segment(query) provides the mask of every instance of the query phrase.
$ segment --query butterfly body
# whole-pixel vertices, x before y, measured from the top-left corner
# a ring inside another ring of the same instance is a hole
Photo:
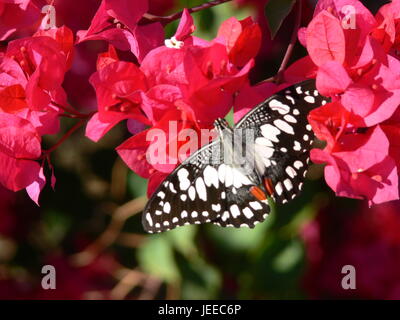
[[[211,223],[225,227],[253,227],[265,219],[270,210],[267,197],[271,197],[276,203],[285,203],[296,197],[301,191],[309,160],[309,152],[313,139],[311,128],[307,121],[308,112],[326,102],[314,88],[314,83],[309,81],[288,88],[272,96],[251,110],[232,128],[228,124],[224,119],[216,119],[215,126],[218,136],[215,140],[194,153],[173,171],[154,193],[143,212],[143,224],[146,232],[161,232],[183,225],[192,224]]]

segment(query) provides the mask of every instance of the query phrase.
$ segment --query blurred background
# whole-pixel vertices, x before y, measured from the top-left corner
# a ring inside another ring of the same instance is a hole
[[[369,208],[365,202],[335,197],[323,180],[323,166],[312,166],[302,195],[289,204],[273,208],[267,220],[252,230],[225,229],[210,225],[184,227],[158,235],[144,234],[141,223],[141,211],[146,202],[145,194],[147,181],[130,172],[113,149],[130,135],[122,123],[97,144],[85,139],[83,129],[75,134],[53,154],[52,159],[56,171],[57,183],[55,192],[48,187],[43,191],[38,208],[23,192],[15,194],[0,187],[0,299],[284,299],[351,298],[380,299],[400,299],[400,201]],[[214,38],[221,22],[233,15],[240,19],[252,15],[260,24],[264,33],[263,45],[251,75],[254,84],[272,76],[277,72],[291,35],[294,17],[290,14],[274,39],[270,37],[264,13],[265,0],[237,0],[195,14],[196,35],[206,39]],[[97,53],[107,50],[102,42],[85,42],[77,47],[75,62],[64,83],[72,105],[83,111],[94,110],[96,106],[95,93],[86,80],[94,72]],[[87,28],[99,2],[95,0],[75,1],[58,0],[56,4],[58,26],[65,24],[75,31]],[[205,1],[151,0],[151,14],[164,15],[201,4]],[[56,268],[56,290],[43,290],[41,269],[48,263]],[[344,276],[341,272],[344,265],[353,265],[356,270],[356,290],[344,290],[340,284]],[[315,5],[314,1],[304,1],[303,25],[310,20]],[[361,1],[374,13],[385,1]],[[298,43],[292,61],[307,54]],[[174,33],[177,23],[167,26],[167,37]],[[52,146],[60,137],[52,137],[45,141],[46,146]],[[65,132],[74,122],[66,121],[62,123]],[[131,59],[129,54],[120,58]]]

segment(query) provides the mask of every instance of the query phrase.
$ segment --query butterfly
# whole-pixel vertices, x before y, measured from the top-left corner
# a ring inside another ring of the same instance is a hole
[[[143,212],[142,221],[145,230],[150,233],[167,231],[183,225],[211,223],[224,227],[252,227],[265,220],[270,210],[267,198],[272,198],[278,205],[292,200],[300,193],[307,171],[309,160],[309,153],[314,137],[311,126],[306,119],[309,111],[328,102],[323,98],[315,88],[315,81],[309,80],[280,91],[253,108],[232,128],[228,124],[224,119],[217,119],[214,124],[218,134],[217,138],[194,153],[179,165],[160,185],[148,202]]]

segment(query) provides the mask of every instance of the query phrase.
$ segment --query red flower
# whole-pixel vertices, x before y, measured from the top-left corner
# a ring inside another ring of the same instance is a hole
[[[39,175],[40,169],[40,165],[35,160],[41,156],[41,139],[34,127],[30,122],[15,115],[4,113],[0,113],[0,160],[2,168],[0,175],[0,183],[12,191],[17,191],[25,188],[35,182]]]
[[[373,204],[394,200],[399,198],[399,187],[398,183],[399,179],[396,166],[394,159],[389,156],[389,141],[381,128],[378,126],[374,129],[362,134],[343,134],[340,139],[336,142],[339,146],[329,153],[316,149],[312,150],[311,155],[312,160],[317,163],[327,163],[325,170],[325,178],[328,185],[334,190],[338,196],[363,199],[367,199]]]
[[[146,54],[152,49],[160,45],[163,40],[163,29],[160,23],[153,23],[145,25],[139,25],[138,22],[148,10],[148,0],[142,0],[134,2],[127,0],[118,1],[112,0],[102,0],[99,8],[88,30],[82,30],[77,33],[78,39],[78,43],[89,40],[106,40],[116,47],[121,50],[129,50],[141,61]]]
[[[233,96],[243,87],[248,86],[248,73],[253,65],[253,59],[260,45],[261,33],[258,26],[249,19],[238,21],[233,18],[225,22],[221,27],[217,37],[210,42],[191,36],[194,30],[193,19],[185,9],[175,36],[165,41],[165,45],[151,50],[143,59],[139,67],[129,62],[116,61],[116,55],[110,51],[100,57],[99,69],[90,79],[97,93],[99,111],[89,122],[86,133],[89,138],[96,141],[117,123],[125,119],[152,126],[151,128],[135,135],[117,148],[119,154],[131,169],[146,178],[150,178],[148,193],[151,194],[162,180],[186,157],[203,143],[199,140],[193,149],[181,156],[178,155],[168,147],[160,155],[165,161],[148,162],[148,156],[157,144],[146,139],[149,132],[160,131],[166,133],[166,146],[182,146],[186,140],[181,137],[189,128],[200,134],[200,128],[211,128],[216,118],[225,116],[233,105]],[[173,133],[169,126],[169,121],[175,121],[178,126]],[[144,128],[136,125],[140,129]]]
[[[109,64],[104,67],[91,76],[90,81],[96,90],[98,101],[98,108],[99,112],[95,114],[88,124],[87,134],[92,140],[97,141],[113,126],[122,120],[130,118],[139,120],[143,122],[148,122],[139,107],[142,101],[141,94],[147,88],[144,76],[140,69],[132,63],[120,61],[116,61]]]
[[[2,164],[4,168],[0,183],[10,190],[17,191],[25,188],[32,199],[38,204],[39,195],[46,182],[42,167],[38,162],[42,154],[41,145],[41,136],[47,134],[54,134],[58,132],[60,110],[57,104],[66,105],[66,97],[62,84],[72,53],[72,32],[65,27],[48,31],[41,31],[33,37],[16,40],[9,43],[5,55],[0,57],[0,117],[2,124],[0,155]],[[54,185],[54,177],[51,184]]]
[[[39,20],[40,16],[40,9],[30,0],[0,0],[0,41],[6,40],[16,32],[21,31],[21,29],[25,28],[32,25]]]
[[[383,6],[382,6],[376,14],[377,26],[372,32],[372,36],[381,43],[387,52],[391,52],[395,55],[398,54],[398,51],[400,43],[400,28],[399,24],[400,14],[400,2],[397,0],[395,0]]]
[[[325,177],[328,184],[339,196],[368,199],[370,204],[399,199],[398,159],[391,154],[391,140],[380,125],[391,120],[399,108],[400,102],[400,83],[398,75],[400,71],[400,62],[392,56],[385,53],[385,48],[373,38],[376,25],[374,17],[358,0],[323,0],[318,3],[314,16],[308,27],[299,33],[315,65],[303,63],[298,65],[312,71],[316,70],[316,84],[320,93],[331,97],[332,103],[312,111],[309,116],[309,120],[317,137],[328,142],[324,151],[313,150],[311,154],[312,160],[318,163],[327,163],[325,170]],[[345,17],[346,10],[350,10],[350,17]],[[348,28],[343,25],[349,23]]]

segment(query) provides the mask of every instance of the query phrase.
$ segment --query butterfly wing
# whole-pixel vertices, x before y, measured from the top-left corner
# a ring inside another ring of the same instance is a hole
[[[256,187],[255,185],[246,185],[237,189],[229,188],[226,189],[226,198],[223,202],[223,212],[213,223],[219,226],[226,227],[233,227],[237,228],[244,227],[254,228],[259,223],[264,221],[270,211],[270,207],[267,199],[261,201],[255,198],[250,191],[251,188]]]
[[[321,96],[315,88],[315,81],[306,81],[281,91],[272,96],[254,108],[236,124],[235,129],[253,129],[255,133],[255,152],[261,164],[258,169],[264,181],[270,184],[274,190],[272,196],[277,203],[285,203],[296,197],[300,193],[307,170],[309,159],[309,153],[314,137],[311,127],[308,123],[307,118],[309,111],[326,103],[325,98]]]
[[[204,147],[192,155],[173,171],[154,193],[143,212],[142,221],[145,230],[150,233],[167,231],[182,225],[207,223],[212,222],[221,226],[244,227],[244,226],[252,228],[258,223],[264,220],[270,210],[267,200],[259,201],[248,191],[256,185],[242,173],[231,166],[224,163],[219,139]]]
[[[143,212],[142,221],[145,230],[150,233],[166,231],[182,225],[206,223],[217,219],[222,214],[221,195],[226,188],[220,178],[222,172],[218,172],[218,168],[222,161],[219,138],[200,149],[188,158],[169,175],[162,183],[148,202]]]

